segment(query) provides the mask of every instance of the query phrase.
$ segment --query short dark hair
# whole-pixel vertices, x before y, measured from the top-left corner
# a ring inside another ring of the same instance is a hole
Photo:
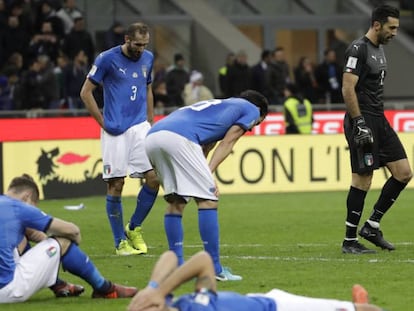
[[[391,17],[399,19],[400,15],[400,13],[398,9],[392,6],[388,5],[382,5],[377,7],[372,11],[371,22],[371,26],[373,26],[375,21],[379,22],[382,26],[383,25],[388,21],[388,17]]]
[[[17,193],[21,193],[23,191],[28,190],[32,190],[32,195],[31,199],[35,202],[39,200],[39,189],[33,178],[29,175],[27,174],[23,174],[23,175],[13,178],[9,185],[8,189]]]
[[[131,24],[127,29],[126,34],[126,35],[131,38],[134,38],[137,32],[141,35],[145,35],[149,33],[149,28],[146,24],[139,22]]]
[[[254,90],[244,90],[238,97],[245,99],[250,102],[256,106],[260,109],[260,116],[261,116],[265,117],[268,113],[268,105],[269,105],[268,101],[266,97],[260,93]]]

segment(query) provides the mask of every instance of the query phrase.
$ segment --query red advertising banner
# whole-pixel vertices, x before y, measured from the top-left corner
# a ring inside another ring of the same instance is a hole
[[[100,128],[92,117],[74,117],[72,118],[46,118],[24,119],[0,119],[0,141],[4,142],[9,141],[57,140],[74,139],[90,139],[99,138],[100,134]],[[343,111],[337,111],[333,112],[314,112],[313,134],[335,134],[343,132]],[[394,129],[398,132],[414,132],[414,110],[388,110],[384,113]],[[284,122],[282,113],[270,113],[264,121],[250,132],[246,135],[279,135],[284,134]],[[157,116],[156,121],[162,118],[164,116]]]

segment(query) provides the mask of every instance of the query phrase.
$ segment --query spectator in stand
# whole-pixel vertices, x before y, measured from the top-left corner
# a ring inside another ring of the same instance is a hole
[[[322,103],[343,103],[342,92],[342,69],[336,60],[336,52],[332,49],[326,49],[324,53],[324,61],[317,66],[315,70],[315,75],[319,88],[319,98]]]
[[[69,109],[80,109],[84,108],[84,104],[80,98],[80,92],[86,76],[88,72],[89,68],[88,63],[89,63],[88,58],[83,50],[80,50],[75,57],[67,66],[63,68],[62,76],[63,76],[63,93],[65,101],[67,104]]]
[[[313,110],[311,102],[301,94],[299,90],[296,85],[292,83],[287,83],[284,93],[285,100],[283,110],[285,125],[285,134],[311,134],[312,130],[313,118]]]
[[[252,81],[251,82],[251,89],[255,90],[259,92],[265,96],[269,101],[271,94],[268,81],[269,72],[269,68],[271,64],[271,50],[263,50],[261,54],[261,60],[257,64],[252,67],[251,72]]]
[[[67,56],[65,54],[61,53],[58,57],[54,69],[55,78],[57,82],[58,95],[59,101],[59,108],[65,108],[69,107],[65,100],[65,87],[66,89],[65,83],[63,79],[63,71],[65,67],[69,65],[69,60]]]
[[[225,65],[220,68],[218,72],[218,79],[220,91],[223,98],[229,97],[227,93],[226,95],[227,89],[227,76],[228,68],[234,64],[235,58],[235,53],[231,52],[227,54],[226,59]]]
[[[0,0],[0,35],[5,28],[7,24],[8,17],[9,15],[7,11],[7,8],[5,0]]]
[[[30,36],[26,31],[20,24],[19,18],[15,16],[8,16],[8,22],[4,30],[2,37],[2,41],[3,41],[0,54],[3,58],[0,62],[3,60],[7,60],[13,53],[19,53],[25,57],[27,56],[29,48]]]
[[[182,94],[184,87],[189,80],[189,75],[188,71],[185,66],[185,60],[182,54],[178,53],[174,55],[174,64],[167,72],[166,77],[166,81],[167,93],[169,97],[170,103],[173,106],[183,106],[184,102]]]
[[[29,62],[29,66],[27,70],[23,72],[21,80],[21,86],[15,95],[16,99],[19,103],[19,108],[26,110],[47,108],[47,103],[42,91],[39,78],[41,68],[41,64],[37,58],[32,58]]]
[[[153,75],[153,83],[159,83],[163,82],[165,83],[167,72],[167,67],[165,61],[157,54],[159,53],[154,52],[154,56]]]
[[[104,45],[103,49],[106,50],[111,48],[115,46],[121,45],[124,43],[125,29],[122,23],[117,21],[115,21],[111,26],[105,33],[104,41]]]
[[[43,54],[38,56],[38,60],[40,65],[40,69],[38,77],[37,77],[39,84],[40,89],[44,97],[46,106],[45,109],[49,109],[50,108],[54,109],[59,108],[60,104],[59,97],[59,91],[58,82],[55,75],[54,68],[55,66],[48,55]]]
[[[89,61],[93,60],[95,56],[95,48],[91,34],[85,29],[85,22],[83,17],[79,17],[74,20],[74,25],[71,31],[66,37],[63,43],[62,50],[70,59],[74,59],[77,54],[82,50],[84,51]]]
[[[185,85],[183,93],[184,105],[191,105],[197,102],[207,100],[215,98],[209,88],[204,85],[203,80],[203,75],[200,71],[193,70],[190,77],[190,82]]]
[[[285,58],[285,51],[283,47],[277,47],[272,53],[272,61],[269,73],[269,83],[271,90],[272,95],[271,96],[270,104],[277,105],[283,105],[284,97],[284,92],[286,84],[290,82],[290,68]]]
[[[171,105],[169,103],[169,98],[167,94],[166,84],[165,81],[160,80],[152,84],[152,86],[154,99],[154,114],[157,115],[168,114],[172,109]]]
[[[304,97],[308,99],[313,103],[317,103],[317,98],[318,86],[316,80],[314,70],[315,72],[314,66],[308,57],[302,56],[299,61],[298,66],[294,70],[294,76],[296,85],[299,91]]]
[[[249,66],[247,62],[248,56],[244,50],[240,50],[236,55],[235,61],[234,61],[233,65],[229,66],[227,73],[227,89],[226,93],[229,97],[238,96],[242,92],[250,88],[251,80],[251,71]]]
[[[12,110],[14,109],[12,97],[11,89],[9,85],[8,78],[5,74],[0,74],[0,110]]]
[[[17,102],[15,94],[18,89],[20,85],[20,73],[18,67],[8,66],[3,70],[2,74],[7,78],[7,90],[5,90],[3,95],[4,95],[8,92],[8,97],[4,97],[4,101],[10,101],[6,103],[4,102],[3,101],[3,106],[9,108],[4,110],[15,110],[19,108],[18,105],[19,103]]]
[[[45,21],[42,25],[40,32],[34,35],[30,43],[29,51],[30,57],[34,58],[40,55],[45,54],[49,56],[53,63],[56,63],[57,58],[59,54],[60,49],[59,38],[57,34],[53,32],[53,28],[51,22]]]
[[[65,34],[63,20],[58,16],[52,0],[42,0],[38,9],[36,24],[35,26],[37,31],[42,30],[44,22],[50,22],[52,29],[53,33],[56,34],[58,41],[64,38]]]
[[[69,34],[72,29],[74,25],[74,21],[75,19],[83,16],[82,12],[77,8],[76,0],[63,0],[63,4],[61,8],[56,12],[56,16],[58,16],[62,21],[64,29],[64,33],[65,35]]]
[[[11,1],[9,9],[10,14],[8,15],[17,17],[19,21],[19,25],[23,28],[27,35],[29,36],[33,35],[34,31],[34,25],[32,15],[32,8],[30,2],[28,2],[24,0],[13,0],[15,1]]]

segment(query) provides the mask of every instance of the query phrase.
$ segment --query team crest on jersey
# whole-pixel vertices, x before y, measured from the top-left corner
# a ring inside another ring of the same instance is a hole
[[[103,170],[106,175],[107,175],[111,173],[111,166],[109,165],[104,165]]]
[[[143,77],[146,78],[147,76],[147,70],[148,70],[146,65],[142,65],[141,69]]]
[[[50,247],[46,250],[47,255],[50,257],[50,258],[56,255],[57,251],[57,248],[53,246],[52,246]]]

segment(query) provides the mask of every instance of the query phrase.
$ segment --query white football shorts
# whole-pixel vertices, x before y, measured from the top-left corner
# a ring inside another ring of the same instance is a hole
[[[150,134],[146,139],[145,147],[148,157],[153,165],[163,187],[165,195],[174,193],[179,195],[188,201],[192,198],[199,198],[217,201],[218,199],[215,193],[215,184],[214,179],[202,150],[201,146],[191,141],[184,137],[169,131],[161,131]]]
[[[134,178],[143,178],[144,173],[152,169],[152,167],[145,152],[144,143],[145,137],[151,126],[149,122],[145,121],[130,128],[125,132],[119,135],[115,136],[109,134],[101,128],[101,146],[103,165],[103,179],[107,179],[117,177],[124,177],[128,175]]]
[[[274,289],[264,294],[247,294],[253,296],[262,296],[267,297],[273,299],[276,303],[277,307],[277,311],[295,311],[299,310],[314,311],[335,311],[339,310],[344,311],[355,311],[356,309],[352,302],[342,301],[333,299],[317,298],[301,296],[289,293],[285,291],[277,289]]]
[[[55,239],[49,238],[39,243],[18,258],[13,280],[4,287],[0,289],[0,303],[7,303],[22,302],[27,300],[35,293],[41,289],[49,287],[55,284],[57,279],[60,261],[60,245]]]

